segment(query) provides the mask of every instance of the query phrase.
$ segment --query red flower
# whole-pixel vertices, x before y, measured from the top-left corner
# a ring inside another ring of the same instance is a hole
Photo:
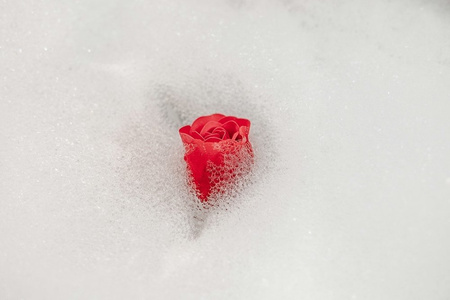
[[[200,117],[193,122],[191,126],[184,126],[179,131],[182,141],[185,147],[185,154],[184,158],[191,177],[191,182],[201,202],[205,202],[212,196],[219,193],[224,193],[230,184],[234,182],[240,175],[249,171],[253,156],[253,151],[250,143],[248,137],[250,126],[250,121],[246,119],[241,119],[231,116],[225,116],[221,114],[212,114],[214,115]]]

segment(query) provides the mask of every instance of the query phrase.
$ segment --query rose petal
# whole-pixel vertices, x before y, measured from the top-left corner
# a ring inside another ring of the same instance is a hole
[[[226,117],[225,117],[219,120],[218,122],[222,124],[224,124],[229,121],[236,121],[237,119],[236,117],[232,116],[228,116]]]
[[[239,130],[239,125],[234,121],[228,121],[221,126],[228,132],[229,136],[233,136],[235,132],[238,132]]]
[[[179,133],[181,138],[183,142],[190,143],[193,139],[189,133],[191,126],[187,125],[179,129]]]
[[[244,126],[243,126],[239,128],[239,132],[242,137],[242,140],[244,143],[247,142],[248,138],[249,130],[251,128]]]
[[[189,134],[190,132],[191,126],[189,125],[187,125],[179,129],[179,133],[181,134],[182,133]]]
[[[236,140],[239,134],[239,132],[235,132],[237,133],[234,133],[231,139],[234,140]]]
[[[225,117],[219,120],[218,122],[224,124],[229,121],[235,121],[239,126],[243,126],[250,127],[250,121],[246,119],[240,119],[233,116],[227,116],[229,117]]]
[[[210,121],[217,121],[225,117],[224,115],[220,114],[213,114],[209,116],[203,116],[198,118],[192,123],[191,130],[194,131],[201,132],[202,128],[203,130],[204,125]]]
[[[219,134],[219,136],[222,140],[224,139],[228,139],[230,138],[228,133],[224,128],[220,127],[216,127],[213,131],[213,133],[215,133]]]
[[[227,131],[224,130],[224,132],[221,138],[223,139],[221,140],[225,140],[230,139],[230,137]]]
[[[225,132],[225,129],[221,127],[215,127],[212,131],[212,133],[221,132],[221,133]]]
[[[211,137],[207,138],[203,141],[208,142],[220,142],[221,140],[220,138],[216,137],[212,136],[214,137]]]
[[[251,123],[250,122],[249,120],[245,119],[237,119],[236,121],[240,127],[244,126],[250,128]]]
[[[203,135],[209,131],[214,129],[215,128],[219,126],[220,128],[222,125],[222,124],[216,121],[210,121],[206,123],[200,133],[202,135]]]
[[[204,135],[203,138],[206,139],[212,137],[222,138],[221,137],[219,133],[208,133]]]
[[[194,137],[193,139],[190,135],[184,133],[180,133],[181,140],[185,143],[191,143],[194,141]]]
[[[191,136],[196,139],[203,140],[205,139],[196,131],[192,131],[194,132],[191,132]]]

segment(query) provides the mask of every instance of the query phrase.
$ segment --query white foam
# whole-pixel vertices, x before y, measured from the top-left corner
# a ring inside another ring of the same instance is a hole
[[[450,295],[448,278],[450,267],[449,217],[450,133],[450,33],[449,8],[444,1],[231,1],[82,1],[70,3],[25,1],[0,4],[0,204],[0,298],[185,299],[299,299],[445,299]],[[250,137],[255,153],[255,164],[249,180],[227,205],[198,212],[185,181],[185,168],[178,128],[192,122],[196,117],[216,112],[250,119],[252,123]]]

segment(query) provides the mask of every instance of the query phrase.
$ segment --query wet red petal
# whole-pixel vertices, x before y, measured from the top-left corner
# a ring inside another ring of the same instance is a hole
[[[250,128],[251,123],[250,122],[249,120],[245,119],[237,119],[236,121],[240,127],[244,126]]]
[[[205,124],[209,122],[210,121],[218,121],[226,116],[223,115],[221,114],[213,114],[209,116],[205,116],[197,118],[192,124],[191,129],[193,131],[201,132]]]
[[[197,131],[193,131],[192,133],[191,131],[191,136],[196,139],[203,140],[203,138]]]
[[[219,134],[219,136],[222,140],[225,139],[229,139],[229,135],[227,131],[224,128],[220,127],[216,127],[213,131],[213,133]]]
[[[208,142],[220,142],[221,140],[220,138],[215,136],[210,136],[212,137],[205,138],[205,140],[203,141]]]
[[[239,129],[239,125],[234,121],[228,121],[221,126],[228,132],[229,136],[233,136],[236,131],[237,133]]]
[[[205,124],[200,133],[202,135],[203,135],[211,130],[215,129],[214,128],[222,126],[222,124],[216,121],[210,121]]]
[[[234,140],[236,140],[239,134],[239,132],[235,132],[237,133],[234,133],[231,139]]]
[[[232,116],[228,116],[226,117],[225,117],[219,120],[218,122],[222,124],[223,124],[229,121],[236,121],[237,119],[236,117]]]
[[[250,127],[250,121],[246,119],[241,119],[231,116],[227,116],[229,117],[225,117],[219,120],[218,122],[224,124],[229,121],[234,121],[240,126],[238,127],[243,126]]]

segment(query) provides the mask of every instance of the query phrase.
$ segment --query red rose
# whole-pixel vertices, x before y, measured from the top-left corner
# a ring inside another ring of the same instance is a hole
[[[179,131],[182,141],[185,147],[185,154],[184,158],[191,177],[191,182],[201,202],[207,201],[210,197],[219,193],[224,193],[230,184],[234,182],[240,175],[249,171],[253,156],[253,151],[248,138],[250,126],[250,121],[246,119],[242,119],[231,116],[225,116],[221,114],[212,114],[214,115],[200,117],[193,122],[191,126],[184,126]]]

